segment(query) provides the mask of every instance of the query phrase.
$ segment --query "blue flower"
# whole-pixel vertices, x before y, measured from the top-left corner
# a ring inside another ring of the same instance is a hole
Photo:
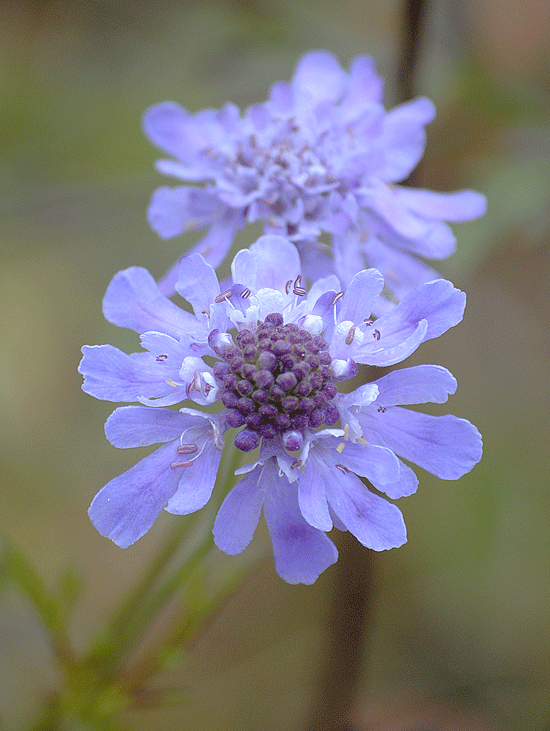
[[[401,408],[410,404],[443,403],[456,388],[455,378],[441,366],[425,365],[395,371],[349,393],[339,393],[339,384],[357,374],[359,364],[386,366],[403,361],[425,340],[437,337],[462,319],[466,296],[446,280],[435,280],[419,286],[388,312],[375,319],[370,317],[385,284],[381,273],[373,269],[358,271],[344,292],[334,274],[320,280],[305,290],[296,246],[277,235],[266,235],[234,257],[231,281],[220,285],[212,267],[197,252],[181,260],[176,290],[194,308],[191,314],[162,295],[152,277],[143,269],[131,268],[116,275],[106,292],[103,311],[110,322],[139,332],[144,352],[129,355],[109,345],[85,346],[79,370],[84,376],[83,390],[99,399],[139,403],[117,408],[106,423],[106,435],[113,445],[123,448],[156,444],[162,445],[124,474],[109,482],[96,496],[88,513],[99,532],[126,548],[148,531],[161,510],[187,515],[203,507],[211,496],[222,451],[230,433],[236,447],[247,454],[259,448],[254,461],[237,471],[243,477],[227,495],[214,524],[216,545],[231,556],[242,551],[251,540],[262,510],[271,535],[278,574],[291,583],[312,583],[337,557],[336,548],[326,534],[333,527],[351,531],[363,545],[378,551],[402,545],[407,537],[400,509],[366,487],[359,476],[393,500],[416,491],[417,478],[405,459],[445,479],[455,479],[468,472],[481,457],[481,436],[469,422],[450,415],[435,417]],[[165,407],[190,401],[209,410]]]
[[[249,107],[243,117],[234,105],[192,114],[171,101],[154,106],[144,114],[143,127],[150,141],[173,158],[156,163],[161,172],[197,185],[158,188],[152,198],[148,213],[150,225],[163,238],[174,237],[186,231],[208,228],[206,235],[194,249],[216,268],[225,256],[236,232],[248,222],[263,220],[266,233],[282,235],[294,243],[300,252],[304,277],[314,281],[334,271],[345,286],[359,270],[373,266],[383,273],[392,300],[399,300],[417,285],[438,277],[420,257],[443,259],[455,250],[455,238],[446,221],[466,221],[485,213],[485,197],[469,190],[452,193],[439,193],[394,185],[406,179],[421,158],[425,144],[425,127],[436,114],[432,102],[421,97],[386,112],[382,104],[383,83],[370,56],[356,57],[346,74],[333,55],[323,50],[305,54],[299,62],[292,81],[273,84],[268,101]],[[172,294],[177,268],[161,284],[163,291]],[[332,247],[327,249],[319,238],[324,231],[332,236]]]

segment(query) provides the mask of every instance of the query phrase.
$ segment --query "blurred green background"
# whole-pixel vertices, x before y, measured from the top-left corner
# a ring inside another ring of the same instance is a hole
[[[112,407],[83,395],[77,370],[81,344],[110,342],[133,350],[136,340],[103,321],[100,303],[108,282],[119,269],[140,264],[159,277],[193,239],[161,242],[145,223],[149,194],[165,180],[152,169],[157,153],[140,134],[140,116],[148,105],[172,98],[192,111],[233,101],[242,107],[265,98],[271,82],[289,78],[300,53],[316,48],[332,50],[345,66],[357,54],[372,53],[386,79],[386,106],[393,106],[402,6],[392,0],[194,0],[171,2],[37,1],[0,4],[0,313],[0,389],[1,531],[21,545],[52,586],[65,566],[74,566],[84,577],[86,589],[76,609],[72,631],[77,647],[84,647],[155,547],[174,516],[161,516],[148,536],[125,552],[98,536],[85,512],[98,488],[135,462],[135,455],[109,447],[101,428]],[[550,726],[550,393],[547,382],[550,369],[550,4],[478,0],[435,0],[430,4],[417,90],[435,100],[439,115],[429,128],[427,149],[417,183],[440,191],[470,186],[487,194],[489,205],[485,219],[455,226],[460,252],[440,269],[469,294],[465,321],[438,341],[425,344],[409,363],[430,362],[445,364],[458,378],[459,389],[447,410],[474,421],[484,435],[485,457],[472,473],[455,484],[422,473],[419,494],[400,502],[409,529],[409,543],[377,558],[373,636],[365,652],[357,719],[360,727],[378,731],[489,729],[546,731]],[[307,715],[317,672],[334,569],[329,569],[313,587],[288,587],[275,573],[270,559],[258,569],[181,662],[166,674],[170,683],[187,689],[187,704],[176,709],[137,712],[122,719],[133,729],[170,729],[294,731]],[[42,629],[28,603],[11,587],[4,586],[0,599],[0,715],[7,731],[25,727],[57,679]]]

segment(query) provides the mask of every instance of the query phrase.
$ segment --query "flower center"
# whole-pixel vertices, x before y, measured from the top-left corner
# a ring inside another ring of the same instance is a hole
[[[227,409],[227,422],[232,428],[245,427],[235,438],[235,445],[246,453],[259,445],[260,437],[270,439],[281,433],[284,446],[291,451],[302,448],[305,429],[335,424],[339,418],[338,410],[331,402],[337,391],[331,367],[331,358],[325,341],[319,336],[315,336],[293,324],[283,324],[283,316],[273,312],[254,330],[243,330],[235,337],[235,344],[224,351],[223,360],[214,366],[214,375],[220,388],[222,402]]]

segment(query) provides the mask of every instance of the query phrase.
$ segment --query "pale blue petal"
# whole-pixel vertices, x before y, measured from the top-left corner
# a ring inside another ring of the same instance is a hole
[[[292,87],[296,99],[306,103],[316,104],[325,100],[335,102],[340,98],[347,84],[347,77],[335,56],[327,51],[313,51],[303,55],[298,64],[292,80]]]
[[[356,475],[351,472],[347,474],[338,473],[337,478],[327,483],[327,494],[331,507],[345,526],[359,541],[362,545],[377,551],[385,550],[403,545],[406,541],[406,529],[402,514],[397,507],[369,491]]]
[[[187,163],[192,164],[196,161],[198,154],[219,142],[223,134],[223,130],[216,118],[216,112],[212,110],[205,110],[193,115],[174,102],[165,102],[151,107],[145,112],[142,122],[144,131],[149,140],[162,150]]]
[[[334,462],[341,464],[353,472],[366,478],[377,486],[393,483],[399,479],[400,473],[399,461],[393,452],[387,448],[361,442],[349,442],[343,442],[344,448],[337,457],[338,453],[331,455]]]
[[[412,469],[399,460],[400,468],[400,475],[398,480],[394,483],[383,485],[379,485],[373,482],[374,487],[383,492],[391,499],[396,499],[409,496],[416,492],[418,485],[418,479]]]
[[[366,107],[370,105],[380,103],[383,97],[383,78],[377,73],[375,60],[368,56],[359,56],[354,59],[350,66],[350,78],[349,87],[342,100],[341,108],[346,120],[352,120],[364,113]]]
[[[477,429],[468,421],[451,415],[433,416],[398,407],[389,407],[386,412],[380,413],[372,408],[360,418],[366,433],[372,430],[381,438],[382,442],[398,455],[443,479],[457,479],[471,470],[476,463],[481,459],[482,447],[481,437]]]
[[[172,514],[185,515],[201,509],[210,499],[216,479],[222,452],[215,444],[207,427],[205,427],[205,435],[201,445],[199,441],[199,452],[197,456],[189,455],[189,460],[192,460],[192,466],[180,468],[181,476],[176,493],[172,496],[165,509]],[[186,456],[179,458],[185,460]]]
[[[383,148],[386,158],[385,166],[377,173],[381,179],[393,182],[397,182],[406,178],[418,163],[424,151],[425,143],[425,125],[433,120],[435,116],[435,108],[431,100],[420,97],[396,107],[387,113],[383,134],[380,140],[380,144]]]
[[[244,285],[256,293],[263,288],[275,289],[281,292],[285,292],[286,283],[290,280],[294,281],[300,273],[300,259],[295,246],[282,237],[274,235],[266,235],[261,237],[248,249],[241,249],[234,258],[231,269],[233,281]]]
[[[216,194],[198,187],[182,186],[177,188],[161,187],[154,192],[147,212],[147,219],[152,229],[163,238],[171,238],[180,234],[208,227],[215,223],[225,211],[226,207]]]
[[[272,540],[276,569],[280,576],[290,584],[312,584],[326,568],[336,562],[338,553],[332,541],[321,531],[314,528],[305,521],[300,511],[297,494],[296,483],[289,483],[285,476],[280,477],[274,464],[272,460],[264,466],[261,477],[261,483],[265,493],[264,513]]]
[[[394,190],[394,194],[398,202],[425,218],[440,219],[446,221],[458,222],[472,220],[485,214],[487,205],[485,196],[472,190],[465,190],[447,193],[435,192],[435,191],[397,186]]]
[[[437,404],[446,402],[449,394],[454,394],[457,387],[457,381],[445,367],[434,365],[420,365],[412,367],[393,371],[374,382],[378,387],[379,391],[376,403],[385,406],[417,404],[432,402]]]
[[[226,209],[223,215],[213,224],[203,238],[189,251],[189,255],[196,253],[201,255],[213,268],[217,268],[225,257],[233,241],[235,234],[244,224],[244,212],[239,210]],[[158,283],[159,289],[165,297],[171,297],[175,292],[176,282],[179,276],[180,259]]]
[[[84,377],[82,388],[85,392],[101,400],[135,402],[142,398],[159,398],[174,393],[174,389],[165,381],[178,376],[178,371],[168,363],[158,362],[151,353],[134,353],[129,355],[110,345],[82,346],[83,357],[79,366],[79,371]],[[181,401],[186,395],[176,397]]]
[[[203,312],[209,312],[212,304],[220,292],[218,279],[212,266],[206,262],[200,254],[194,253],[181,259],[179,265],[179,276],[175,286],[177,292],[192,305],[195,315],[200,317]]]
[[[110,416],[105,425],[106,436],[113,446],[120,448],[130,448],[150,445],[155,443],[171,441],[180,437],[184,431],[197,420],[191,417],[168,409],[154,409],[144,406],[132,406],[118,407]]]
[[[306,462],[304,472],[300,475],[299,482],[298,500],[301,513],[307,522],[313,527],[326,532],[330,531],[332,527],[332,520],[329,513],[327,500],[325,494],[324,473],[318,468],[323,466],[320,461],[310,457]]]
[[[259,464],[241,480],[229,493],[223,501],[214,523],[213,533],[215,542],[219,549],[232,556],[239,554],[246,548],[252,539],[258,523],[263,503],[263,491],[259,489],[258,482],[262,468]]]
[[[419,286],[402,300],[397,306],[386,315],[376,321],[376,326],[385,337],[402,332],[409,327],[414,327],[418,321],[426,319],[428,326],[426,340],[438,337],[462,320],[466,302],[466,294],[455,287],[447,280],[440,279]]]
[[[122,548],[128,547],[148,532],[162,509],[176,490],[180,476],[177,470],[172,470],[170,465],[178,456],[175,443],[171,442],[163,445],[150,455],[146,457],[125,473],[110,481],[94,498],[88,512],[91,521],[100,534],[111,539]]]
[[[425,257],[441,259],[446,258],[456,250],[456,239],[450,227],[444,222],[430,218],[426,218],[415,211],[406,207],[396,194],[396,189],[382,185],[366,189],[362,189],[357,194],[360,201],[364,207],[369,209],[371,232],[379,235],[383,241]]]
[[[194,317],[174,304],[161,293],[154,279],[147,270],[139,267],[133,267],[116,274],[108,288],[103,303],[103,311],[107,320],[118,326],[129,328],[141,334],[150,331],[162,332],[177,338],[185,332],[200,332],[202,328]]]
[[[338,318],[339,321],[350,321],[359,325],[365,319],[370,317],[373,307],[383,288],[384,284],[384,279],[380,272],[375,269],[361,270],[353,277],[342,298],[341,303],[341,307]]]

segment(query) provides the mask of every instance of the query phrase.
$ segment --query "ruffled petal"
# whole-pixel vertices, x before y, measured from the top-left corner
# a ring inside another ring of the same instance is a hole
[[[400,301],[411,291],[420,285],[440,278],[440,274],[417,256],[412,255],[395,247],[384,244],[378,237],[373,236],[368,238],[367,243],[361,248],[367,265],[378,269],[384,276],[385,286],[395,295],[395,300]],[[390,302],[380,297],[373,309],[373,314],[378,317],[391,308]],[[357,246],[353,242],[349,246]]]
[[[292,88],[298,103],[316,104],[325,101],[335,102],[340,98],[347,84],[347,76],[334,55],[326,51],[313,51],[303,55],[296,68],[292,82]]]
[[[153,193],[147,212],[147,219],[152,229],[161,237],[167,239],[187,232],[209,227],[218,220],[226,210],[226,205],[220,201],[218,195],[198,187],[183,186],[175,188],[161,187]]]
[[[154,409],[144,406],[132,406],[118,407],[110,416],[105,425],[105,435],[112,445],[118,448],[130,448],[150,445],[156,443],[172,441],[180,437],[184,431],[196,421],[193,417],[167,409]]]
[[[185,515],[201,509],[210,499],[215,483],[222,452],[213,440],[210,427],[205,424],[201,429],[204,433],[202,440],[197,439],[199,450],[197,456],[189,455],[191,466],[181,468],[181,476],[176,493],[170,499],[165,509],[172,514]],[[181,459],[185,460],[185,455]]]
[[[369,317],[376,301],[382,291],[384,284],[384,279],[380,272],[375,269],[361,270],[353,277],[342,298],[341,303],[341,308],[338,317],[339,321],[350,321],[354,323],[361,323],[364,319]]]
[[[196,316],[200,316],[204,312],[209,312],[212,304],[220,292],[218,279],[212,266],[206,262],[199,254],[195,253],[181,259],[179,265],[179,276],[175,286],[178,293],[191,304]]]
[[[451,415],[433,416],[398,407],[390,407],[383,414],[372,408],[360,416],[366,435],[372,430],[381,438],[381,442],[390,448],[398,455],[443,479],[457,479],[471,470],[482,457],[482,441],[478,430],[468,421]]]
[[[335,330],[331,343],[331,356],[345,360],[350,359],[357,363],[362,363],[379,366],[388,366],[398,363],[410,356],[427,337],[428,325],[426,319],[416,323],[409,323],[409,327],[403,328],[402,332],[388,333],[386,338],[379,327],[380,317],[375,326],[367,327],[364,333],[356,328],[354,336],[349,321],[341,323]]]
[[[462,320],[466,301],[466,295],[454,287],[450,281],[440,279],[421,285],[411,292],[397,305],[377,320],[371,330],[379,333],[374,344],[367,339],[371,346],[363,345],[363,349],[372,350],[374,346],[392,352],[396,347],[398,352],[402,344],[419,332],[419,327],[425,322],[423,339],[428,340],[439,336]],[[389,362],[382,362],[379,358],[374,365],[389,365]],[[400,362],[392,355],[392,363]],[[407,348],[409,354],[414,351]]]
[[[239,554],[248,546],[252,539],[258,523],[264,499],[263,490],[259,489],[258,482],[263,467],[258,465],[241,480],[229,493],[223,501],[214,523],[213,532],[215,542],[219,549],[232,556]]]
[[[406,541],[406,529],[402,514],[397,507],[369,491],[363,484],[356,475],[351,472],[347,474],[339,473],[336,479],[327,484],[327,494],[331,507],[345,526],[359,541],[362,545],[377,551],[385,550],[403,545]]]
[[[369,105],[382,103],[384,79],[377,73],[376,63],[372,57],[366,56],[359,56],[354,59],[350,66],[350,76],[349,87],[344,95],[340,107],[346,121],[355,119],[362,114]]]
[[[143,536],[150,529],[160,512],[176,490],[180,476],[177,470],[172,470],[170,465],[177,458],[176,443],[172,442],[163,445],[126,472],[110,481],[94,498],[88,512],[91,521],[100,534],[111,539],[120,547],[126,548]]]
[[[393,452],[387,448],[361,442],[349,442],[341,442],[344,446],[338,458],[333,454],[333,459],[351,471],[366,478],[376,487],[394,483],[399,479],[400,471],[399,461]]]
[[[178,371],[168,364],[156,361],[155,357],[149,353],[134,353],[129,355],[110,345],[82,346],[83,357],[78,370],[84,377],[82,388],[85,392],[101,400],[130,402],[145,398],[157,398],[174,394],[174,388],[167,383],[167,379],[178,378]],[[182,400],[185,396],[176,395],[177,400]]]
[[[383,131],[379,143],[385,153],[385,164],[377,174],[382,180],[397,182],[407,177],[417,164],[423,155],[426,137],[425,132],[425,125],[432,121],[435,116],[435,108],[431,100],[420,97],[396,107],[387,113]]]
[[[131,329],[141,334],[150,331],[162,332],[178,339],[185,332],[198,333],[202,331],[202,327],[195,317],[180,308],[165,297],[160,291],[154,279],[148,271],[139,267],[133,267],[116,274],[108,287],[103,303],[103,311],[107,320],[113,324]]]
[[[298,500],[301,513],[307,522],[313,527],[326,532],[330,531],[333,526],[327,503],[323,473],[318,470],[318,460],[310,459],[306,461],[304,472],[300,477],[299,482]]]
[[[444,193],[421,189],[396,186],[393,190],[397,202],[427,219],[438,219],[446,221],[458,222],[472,220],[485,214],[487,205],[485,196],[472,190],[466,190]]]
[[[248,249],[241,249],[234,258],[231,268],[233,281],[244,285],[255,292],[263,288],[269,288],[284,292],[286,283],[290,280],[294,281],[300,273],[300,259],[295,246],[282,237],[274,235],[266,235],[261,237]]]
[[[377,403],[385,407],[390,406],[429,403],[443,403],[447,401],[448,395],[455,393],[457,386],[456,378],[444,367],[435,365],[420,365],[412,367],[393,371],[374,382],[378,387],[378,394]]]
[[[382,240],[390,243],[394,246],[410,251],[415,254],[431,258],[442,259],[448,257],[456,250],[456,239],[450,227],[444,222],[425,217],[413,210],[406,207],[396,194],[396,189],[378,185],[368,189],[363,189],[357,193],[359,200],[365,208],[369,209],[370,219],[370,228],[373,233],[379,235]]]
[[[399,460],[400,466],[400,474],[399,478],[395,483],[387,484],[383,486],[380,486],[373,483],[376,488],[386,494],[391,499],[397,499],[403,497],[407,497],[416,492],[418,485],[418,478],[410,467]]]
[[[305,521],[300,511],[297,494],[296,483],[289,483],[285,476],[280,477],[272,459],[264,466],[261,477],[261,483],[265,491],[264,513],[272,541],[277,573],[290,584],[302,583],[311,585],[326,568],[336,562],[338,555],[337,549],[325,533],[314,528]]]
[[[219,143],[224,131],[222,126],[218,123],[215,110],[205,110],[193,115],[174,102],[165,102],[151,107],[145,112],[142,122],[144,131],[149,140],[160,149],[189,164],[195,163],[198,155],[206,149]]]

